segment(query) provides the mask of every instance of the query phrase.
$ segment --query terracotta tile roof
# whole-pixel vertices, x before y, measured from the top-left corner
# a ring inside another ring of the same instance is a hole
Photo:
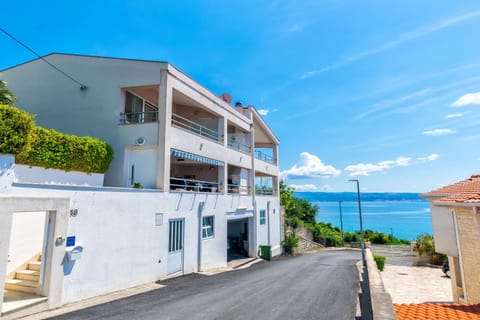
[[[467,320],[480,319],[480,304],[471,305],[459,304],[434,304],[428,303],[426,304],[394,304],[394,308],[397,316],[397,320]]]
[[[422,194],[423,197],[427,197],[444,196],[438,201],[445,202],[451,202],[455,203],[462,202],[480,202],[480,176],[478,173],[477,175],[473,175],[469,178],[441,188]]]

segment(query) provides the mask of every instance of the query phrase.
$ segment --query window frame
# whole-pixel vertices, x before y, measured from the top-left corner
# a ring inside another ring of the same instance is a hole
[[[214,238],[215,236],[215,216],[211,215],[213,216],[206,216],[202,217],[202,239],[207,239]],[[206,226],[206,222],[210,220],[212,224],[207,224]]]
[[[131,118],[126,120],[130,123],[149,123],[158,121],[158,114],[159,108],[155,104],[140,96],[129,90],[125,90],[125,96],[124,103],[123,112],[127,118],[127,115],[130,115]],[[138,112],[131,110],[127,113],[127,97],[130,93],[134,98],[141,100],[141,110],[142,111]],[[138,119],[132,119],[131,117],[136,117],[134,116],[138,115]],[[150,120],[146,121],[146,119],[147,118]]]
[[[259,216],[260,225],[265,225],[266,223],[266,209],[260,209]]]

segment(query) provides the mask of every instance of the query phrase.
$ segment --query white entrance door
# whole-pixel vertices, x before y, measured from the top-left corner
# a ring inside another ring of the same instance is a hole
[[[168,252],[167,273],[171,274],[183,271],[183,266],[184,228],[184,219],[174,219],[169,221],[169,243]]]
[[[136,185],[140,187],[151,189],[156,188],[156,149],[152,148],[150,149],[133,149],[128,151],[127,156],[128,159],[127,168],[128,175],[127,173],[128,180],[126,184],[127,187],[132,187]]]

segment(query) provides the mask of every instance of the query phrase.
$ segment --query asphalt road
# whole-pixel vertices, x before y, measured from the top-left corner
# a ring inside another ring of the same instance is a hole
[[[59,316],[51,319],[217,319],[316,319],[351,320],[355,318],[359,277],[356,264],[361,258],[360,252],[347,250],[339,251],[324,251],[292,257],[281,257],[268,262],[260,262],[248,268],[210,276],[196,274],[173,279],[162,282],[167,287]]]

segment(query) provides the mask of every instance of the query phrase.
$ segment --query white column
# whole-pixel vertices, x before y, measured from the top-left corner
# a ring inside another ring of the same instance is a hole
[[[170,143],[172,108],[172,84],[167,69],[162,69],[160,73],[159,101],[158,122],[158,139],[157,162],[156,187],[165,191],[168,191],[169,187],[170,169]]]

